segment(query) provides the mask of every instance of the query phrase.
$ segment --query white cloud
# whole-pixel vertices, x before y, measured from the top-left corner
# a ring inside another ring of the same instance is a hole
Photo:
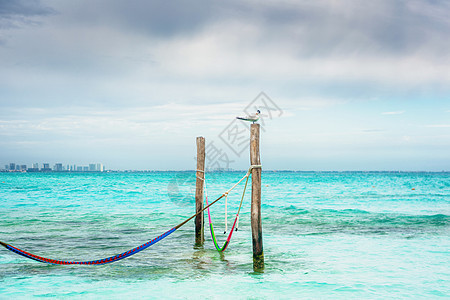
[[[399,115],[405,113],[405,111],[391,111],[387,112],[383,112],[382,115]]]
[[[424,127],[431,128],[450,128],[450,124],[433,124],[429,125],[427,125]]]

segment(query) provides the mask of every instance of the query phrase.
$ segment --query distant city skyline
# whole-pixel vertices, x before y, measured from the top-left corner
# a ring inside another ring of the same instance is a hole
[[[30,165],[19,163],[12,163],[4,164],[4,168],[0,168],[0,170],[9,171],[27,171],[31,172],[46,171],[51,171],[60,172],[64,171],[79,172],[102,172],[106,171],[105,166],[101,163],[91,163],[82,165],[76,164],[72,164],[54,163],[53,166],[48,162],[42,163],[33,163]]]

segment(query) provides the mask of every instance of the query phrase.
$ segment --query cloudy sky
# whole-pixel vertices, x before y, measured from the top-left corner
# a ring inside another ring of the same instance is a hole
[[[107,0],[71,1],[11,1],[0,1],[0,167],[10,162],[25,164],[48,162],[81,165],[101,161],[108,169],[195,169],[195,136],[206,136],[211,155],[214,149],[218,155],[210,158],[210,164],[220,162],[236,169],[246,169],[248,165],[248,150],[237,150],[230,137],[234,117],[262,104],[260,95],[278,111],[262,106],[264,116],[261,155],[264,168],[271,169],[320,170],[450,170],[450,8],[449,1],[384,0],[376,1],[336,0],[234,1],[111,1]]]

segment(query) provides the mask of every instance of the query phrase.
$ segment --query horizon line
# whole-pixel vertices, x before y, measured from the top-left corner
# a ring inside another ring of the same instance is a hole
[[[10,170],[0,169],[0,173],[100,173],[129,172],[129,173],[134,172],[196,172],[196,169],[171,170],[171,169],[166,170],[154,169],[156,170],[146,169],[139,170],[137,169],[112,169],[101,171],[88,171],[64,170],[60,171],[52,170],[40,170],[36,171],[20,170]],[[397,172],[402,173],[446,173],[450,172],[450,170],[443,170],[439,171],[433,170],[301,170],[279,169],[263,169],[264,171],[269,172],[303,172],[308,173],[314,172],[318,173],[323,172],[343,173],[348,172],[357,172],[361,173],[368,172],[388,172],[393,173]],[[244,172],[248,169],[229,169],[227,170],[206,170],[207,173],[214,173],[237,172]]]

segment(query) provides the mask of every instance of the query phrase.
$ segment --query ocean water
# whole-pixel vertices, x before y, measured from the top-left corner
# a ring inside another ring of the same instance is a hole
[[[125,260],[101,266],[68,266],[48,265],[27,259],[0,247],[0,299],[17,299],[35,297],[98,299],[159,298],[182,299],[198,298],[215,299],[299,299],[378,299],[393,298],[442,299],[450,297],[450,173],[274,172],[262,171],[262,205],[265,272],[253,272],[250,220],[250,189],[244,201],[239,226],[226,252],[220,253],[215,250],[206,225],[204,248],[194,246],[194,225],[192,221],[155,245]],[[195,176],[193,172],[153,172],[146,173],[0,173],[0,240],[37,255],[62,260],[93,260],[114,255],[144,243],[183,221],[194,213],[194,192]],[[207,173],[208,193],[211,200],[215,199],[243,176],[245,172]],[[224,201],[210,208],[219,240],[224,243]],[[240,199],[243,184],[228,199],[228,221],[230,226]]]

